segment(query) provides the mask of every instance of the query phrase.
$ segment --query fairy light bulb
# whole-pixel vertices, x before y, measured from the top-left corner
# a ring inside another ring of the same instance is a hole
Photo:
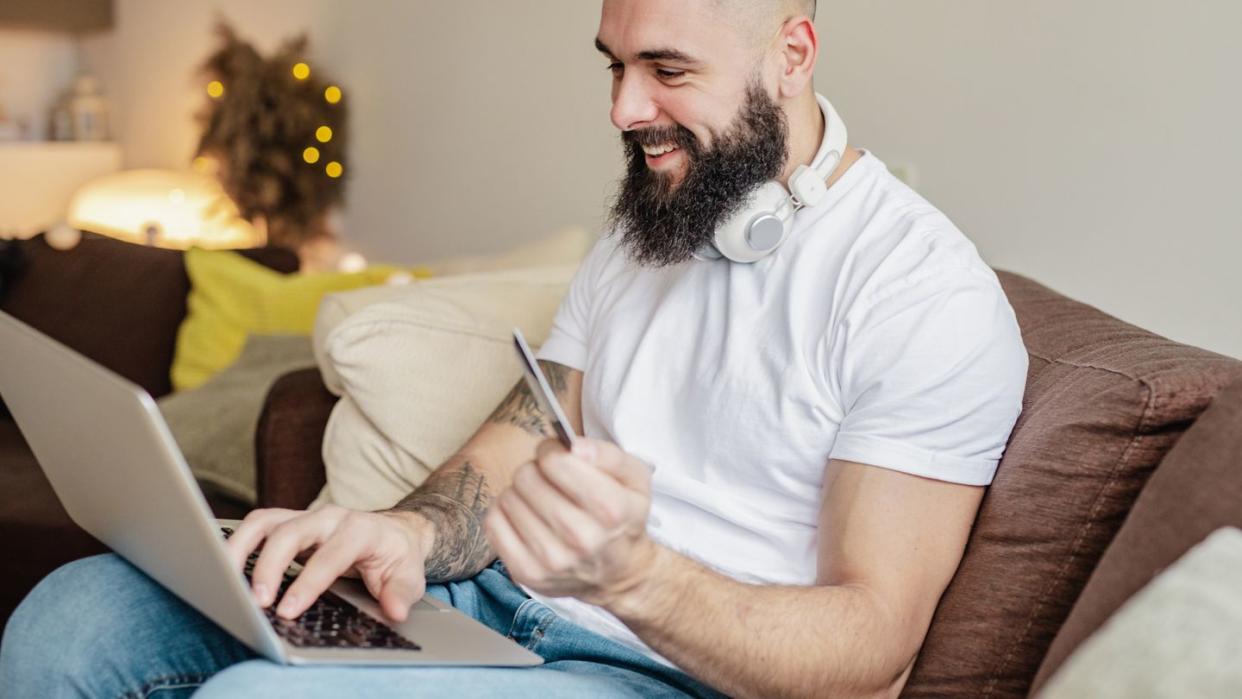
[[[308,64],[304,62],[299,62],[293,66],[292,73],[295,78],[299,80],[304,80],[308,78],[310,74],[310,68]]]
[[[220,98],[224,93],[224,85],[218,80],[214,80],[209,82],[206,89],[207,93],[211,98],[216,99]]]
[[[339,178],[343,172],[343,166],[338,161],[329,161],[325,167],[325,171],[328,177],[333,178]]]
[[[318,141],[322,143],[327,143],[332,139],[333,133],[332,129],[329,126],[323,125],[316,128],[315,136]]]
[[[317,162],[320,157],[320,153],[317,148],[312,146],[313,147],[307,147],[303,152],[303,158],[306,163],[313,164]]]
[[[338,86],[330,85],[325,89],[324,96],[325,100],[330,104],[338,104],[342,98],[342,91]]]

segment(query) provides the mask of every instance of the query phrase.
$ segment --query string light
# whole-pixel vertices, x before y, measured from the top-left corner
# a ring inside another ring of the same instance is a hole
[[[317,140],[322,143],[326,143],[330,141],[333,135],[333,131],[329,126],[324,125],[317,128],[315,135]]]
[[[299,62],[293,66],[292,73],[295,78],[299,80],[304,80],[308,78],[310,74],[310,66],[304,62]]]
[[[343,167],[338,161],[329,161],[325,167],[325,171],[328,177],[333,178],[339,178],[343,172]]]
[[[306,163],[313,164],[317,162],[320,157],[320,153],[317,148],[312,146],[313,147],[307,147],[303,152],[303,158]]]
[[[224,94],[224,88],[223,83],[217,80],[209,82],[206,89],[209,96],[214,99],[217,99]]]
[[[325,100],[330,104],[335,104],[339,103],[342,97],[342,91],[338,86],[330,85],[325,89],[324,96]]]

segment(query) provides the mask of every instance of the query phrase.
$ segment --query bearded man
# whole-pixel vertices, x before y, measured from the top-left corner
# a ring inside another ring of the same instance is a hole
[[[263,660],[114,556],[73,563],[43,581],[14,616],[0,658],[0,681],[32,696],[200,690],[199,696],[738,696],[896,697],[908,677],[940,597],[958,566],[985,487],[990,482],[1020,407],[1027,360],[1014,317],[994,275],[951,221],[889,174],[874,154],[848,148],[808,187],[802,166],[824,167],[820,154],[837,127],[811,85],[819,45],[812,0],[605,0],[595,43],[612,73],[612,119],[629,159],[610,229],[583,262],[540,353],[541,364],[582,441],[571,451],[559,445],[524,384],[519,384],[462,449],[398,505],[385,512],[259,510],[251,514],[228,542],[237,566],[264,544],[251,580],[258,602],[294,619],[341,574],[360,576],[388,616],[400,621],[427,589],[544,657],[533,669],[285,667]],[[773,246],[753,262],[733,262],[718,235],[771,180],[789,186],[802,191]],[[281,575],[297,554],[315,551],[282,598],[275,598]]]

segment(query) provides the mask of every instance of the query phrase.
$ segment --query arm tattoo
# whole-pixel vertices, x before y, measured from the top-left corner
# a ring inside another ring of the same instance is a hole
[[[483,519],[493,499],[484,474],[465,459],[457,464],[449,463],[433,472],[415,491],[394,506],[392,510],[417,512],[432,522],[436,532],[434,550],[428,554],[425,565],[425,576],[428,582],[434,583],[465,579],[483,570],[495,557],[484,535]]]
[[[536,399],[523,379],[518,382],[496,410],[487,419],[493,423],[513,425],[536,437],[553,437],[555,434],[540,408]],[[540,365],[554,394],[563,402],[568,386],[569,368],[554,362],[539,360]]]
[[[434,583],[465,579],[479,573],[496,557],[485,537],[483,519],[494,498],[484,474],[467,459],[458,458],[450,461],[433,472],[425,482],[390,509],[397,511],[415,512],[430,520],[435,528],[434,550],[429,553],[425,565],[425,576],[428,582]],[[489,418],[490,422],[514,425],[536,437],[553,436],[552,431],[524,380],[519,382]],[[562,400],[567,391],[570,368],[553,362],[539,361],[553,392]]]

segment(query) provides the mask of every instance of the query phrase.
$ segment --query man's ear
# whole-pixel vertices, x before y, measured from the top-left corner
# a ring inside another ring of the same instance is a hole
[[[778,96],[782,99],[789,99],[800,95],[811,82],[818,52],[818,36],[812,20],[806,16],[799,16],[790,19],[783,25],[777,40],[775,59],[780,72],[777,77]]]

